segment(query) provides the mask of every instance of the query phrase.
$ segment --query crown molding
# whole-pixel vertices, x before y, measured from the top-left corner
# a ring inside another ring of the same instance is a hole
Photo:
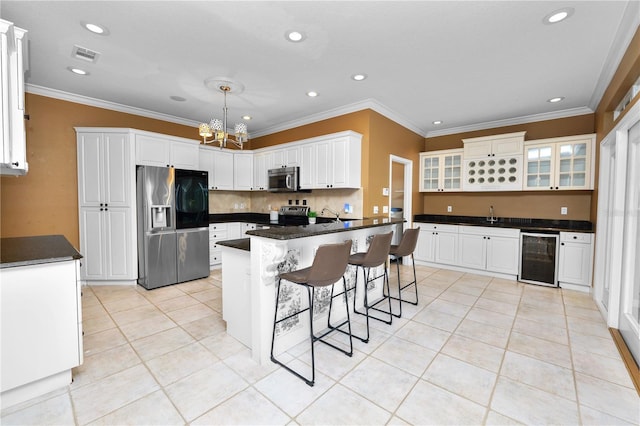
[[[564,118],[594,113],[594,111],[587,107],[575,108],[552,112],[531,115],[480,123],[470,125],[427,132],[425,138],[475,131],[508,126],[548,120]]]
[[[588,106],[594,110],[596,110],[605,92],[620,64],[626,52],[633,37],[640,26],[640,2],[636,1],[630,1],[628,2],[617,32],[604,64],[590,100]]]
[[[198,127],[200,123],[193,120],[189,120],[166,114],[158,113],[143,109],[89,97],[31,84],[25,84],[25,91],[29,93],[58,99],[81,104],[130,114],[141,116],[193,127]]]
[[[376,100],[371,98],[356,102],[293,120],[269,127],[259,131],[250,133],[253,138],[263,136],[328,119],[355,112],[370,109],[401,125],[402,126],[424,137],[424,130],[412,123],[404,117],[398,114]]]

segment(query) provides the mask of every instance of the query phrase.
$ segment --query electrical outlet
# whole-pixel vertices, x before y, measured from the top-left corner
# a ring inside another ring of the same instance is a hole
[[[447,206],[447,212],[452,212],[452,206]]]
[[[387,214],[389,211],[388,206],[384,205],[386,206],[383,206],[383,213]]]
[[[373,214],[379,214],[379,207],[376,205],[377,206],[373,206]]]
[[[561,207],[561,215],[566,215],[568,214],[568,210],[567,207]]]
[[[383,188],[382,192],[383,196],[389,196],[389,188],[385,188],[387,187]]]

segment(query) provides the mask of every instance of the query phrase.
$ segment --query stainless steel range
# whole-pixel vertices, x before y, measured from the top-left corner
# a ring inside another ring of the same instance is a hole
[[[309,206],[289,205],[284,206],[280,207],[278,217],[278,224],[287,226],[288,225],[292,226],[297,225],[304,225],[308,224],[308,214],[310,209]]]

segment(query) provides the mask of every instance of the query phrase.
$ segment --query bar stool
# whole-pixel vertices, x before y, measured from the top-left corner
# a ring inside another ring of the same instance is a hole
[[[418,305],[418,300],[417,281],[415,269],[415,263],[413,253],[416,247],[420,228],[406,229],[399,244],[390,246],[389,255],[395,258],[397,268],[398,286],[398,297],[394,297],[389,294],[390,299],[399,300],[399,314],[392,314],[396,317],[401,317],[402,313],[402,303],[405,302],[414,305]],[[405,284],[401,286],[399,263],[404,256],[411,256],[413,271],[413,281]],[[412,285],[415,287],[415,302],[404,299],[402,299],[401,291]]]
[[[366,344],[370,338],[369,327],[369,319],[371,318],[388,324],[392,323],[391,301],[388,296],[389,292],[389,282],[387,273],[386,262],[388,258],[393,231],[386,234],[376,234],[371,241],[368,251],[356,253],[349,257],[348,264],[356,266],[356,284],[354,287],[354,312],[358,314],[366,316],[366,338],[353,335]],[[383,297],[370,305],[368,301],[368,284],[383,277]],[[361,267],[363,271],[364,291],[364,307],[365,311],[361,312],[356,309],[357,291],[357,281],[358,269]],[[384,273],[371,278],[372,269],[384,265]],[[374,310],[390,316],[388,320],[370,315],[370,310]],[[386,300],[390,306],[388,312],[377,307],[381,303]],[[384,293],[384,287],[385,283],[388,291]]]
[[[271,361],[278,364],[304,381],[310,386],[314,386],[315,378],[315,361],[314,342],[319,341],[349,356],[353,356],[353,345],[347,295],[346,290],[334,296],[334,284],[342,278],[344,288],[346,288],[346,281],[344,277],[352,243],[350,239],[343,243],[319,246],[311,266],[300,270],[280,274],[278,282],[271,347]],[[312,370],[311,380],[307,378],[275,358],[274,353],[274,346],[276,325],[304,312],[309,310],[309,318]],[[295,284],[302,285],[307,288],[308,300],[308,307],[286,316],[278,320],[278,305],[282,279]],[[313,301],[316,287],[331,286],[331,291],[327,324],[328,329],[318,336],[313,333]],[[331,325],[331,314],[333,299],[341,295],[344,296],[346,319],[339,324]],[[349,352],[327,341],[321,339],[334,331],[339,331],[349,336]],[[348,331],[340,330],[340,327],[347,325]]]

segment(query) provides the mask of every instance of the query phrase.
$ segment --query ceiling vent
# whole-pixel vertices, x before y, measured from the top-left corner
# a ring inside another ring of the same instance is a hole
[[[95,63],[100,55],[100,53],[77,45],[74,45],[72,53],[72,57],[83,60],[89,62]]]

